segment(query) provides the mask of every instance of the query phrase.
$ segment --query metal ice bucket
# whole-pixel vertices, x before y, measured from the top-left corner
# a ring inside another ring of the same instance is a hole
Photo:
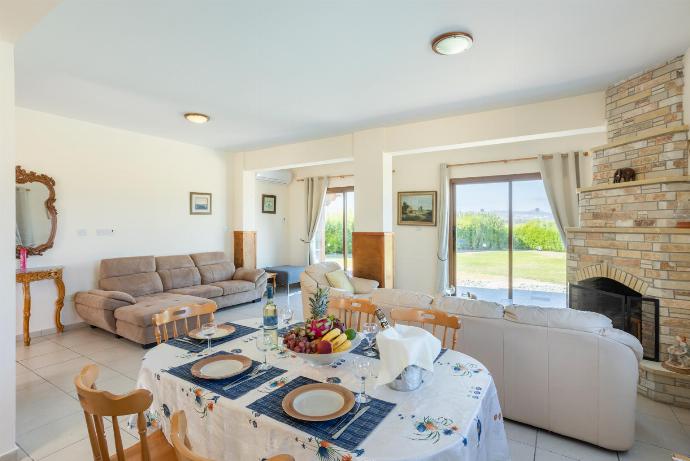
[[[423,369],[415,365],[410,365],[403,370],[401,374],[397,376],[395,380],[387,384],[391,389],[398,391],[407,392],[415,390],[421,386],[423,377]]]

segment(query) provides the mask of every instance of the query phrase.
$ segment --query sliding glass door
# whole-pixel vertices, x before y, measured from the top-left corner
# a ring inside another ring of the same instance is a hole
[[[451,277],[459,294],[473,294],[479,298],[498,302],[552,306],[565,306],[566,256],[539,174],[457,179],[452,181],[452,215],[451,250]]]
[[[328,189],[323,216],[320,224],[317,243],[321,261],[336,261],[347,271],[352,271],[352,235],[354,224],[354,187],[348,187]]]

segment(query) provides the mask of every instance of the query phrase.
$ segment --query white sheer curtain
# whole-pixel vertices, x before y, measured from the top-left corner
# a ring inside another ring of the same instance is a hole
[[[440,295],[450,294],[449,289],[449,270],[448,263],[449,241],[449,220],[450,216],[449,203],[450,188],[449,181],[449,170],[446,163],[440,164],[440,189],[438,205],[439,214],[438,227],[437,271],[437,277],[436,290]]]
[[[566,245],[565,228],[570,227],[577,227],[579,223],[578,196],[576,189],[581,186],[582,166],[581,152],[570,152],[562,154],[558,153],[551,155],[538,155],[540,170],[546,192],[556,224],[559,230],[564,245]]]
[[[323,211],[328,185],[328,177],[311,177],[304,180],[305,186],[306,208],[306,226],[307,232],[306,239],[301,240],[308,245],[307,253],[308,255],[308,264],[312,264],[318,262],[318,256],[315,250],[315,242],[313,241],[316,235]]]

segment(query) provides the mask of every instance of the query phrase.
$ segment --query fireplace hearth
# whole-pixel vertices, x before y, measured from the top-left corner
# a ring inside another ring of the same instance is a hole
[[[605,277],[597,277],[569,284],[569,294],[568,299],[569,307],[575,309],[596,312],[609,317],[612,321],[613,327],[627,332],[636,337],[642,343],[645,359],[659,361],[659,299],[647,297],[612,279]]]

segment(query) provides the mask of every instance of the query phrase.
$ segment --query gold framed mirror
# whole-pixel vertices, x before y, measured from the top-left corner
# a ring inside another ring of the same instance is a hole
[[[55,207],[55,180],[47,175],[25,170],[20,166],[16,166],[16,257],[19,258],[20,248],[25,247],[29,255],[41,255],[47,250],[53,247],[57,226],[57,211]]]

